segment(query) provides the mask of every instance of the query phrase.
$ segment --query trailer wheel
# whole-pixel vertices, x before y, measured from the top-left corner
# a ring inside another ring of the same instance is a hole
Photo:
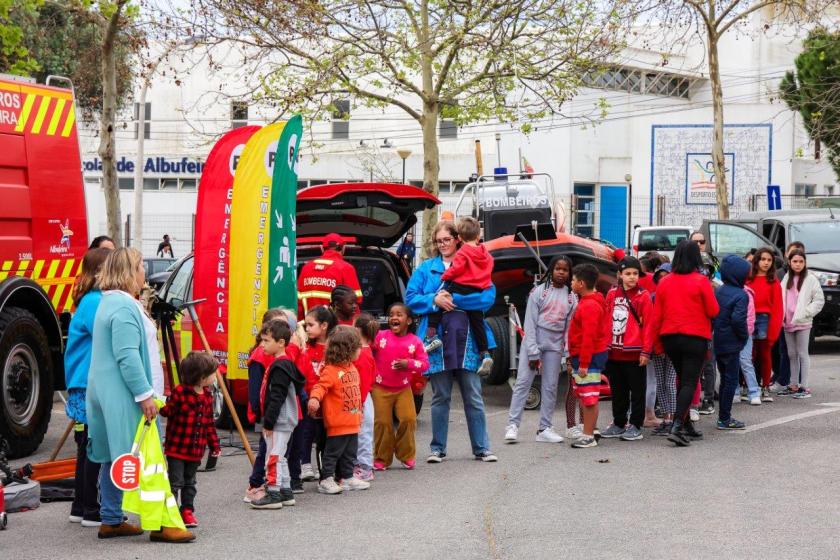
[[[524,407],[527,410],[534,410],[539,408],[541,404],[541,376],[535,376],[533,383],[529,388]]]
[[[492,385],[500,385],[506,382],[510,376],[510,340],[507,316],[496,316],[487,318],[487,322],[490,328],[496,343],[496,347],[493,353],[493,367],[490,373],[485,379],[486,383]]]
[[[1,512],[3,513],[0,513],[0,530],[5,530],[7,526],[7,515],[5,512]],[[0,491],[2,491],[2,488],[0,488]]]
[[[27,310],[10,306],[0,313],[0,439],[7,439],[10,449],[10,459],[26,456],[34,452],[43,440],[50,419],[53,393],[51,354],[46,334],[35,316]]]

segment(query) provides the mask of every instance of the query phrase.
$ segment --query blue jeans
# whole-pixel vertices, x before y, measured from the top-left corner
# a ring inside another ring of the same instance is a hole
[[[731,418],[731,412],[734,396],[739,385],[740,357],[740,353],[734,353],[720,354],[716,355],[717,365],[720,372],[719,421],[728,422]]]
[[[251,488],[255,488],[263,486],[265,483],[265,462],[267,450],[264,438],[260,437],[258,447],[258,451],[252,468],[252,472],[249,478],[249,484]]]
[[[741,371],[747,386],[748,395],[751,399],[760,396],[760,387],[758,383],[752,355],[753,349],[753,339],[749,336],[745,346],[741,351],[739,356]]]
[[[122,508],[123,492],[115,487],[111,479],[110,473],[112,462],[102,463],[99,474],[100,512],[101,520],[103,524],[116,526],[122,524],[124,514]]]
[[[476,372],[461,369],[444,371],[434,374],[430,378],[433,394],[431,408],[432,430],[433,435],[430,447],[432,452],[446,453],[450,407],[453,383],[457,381],[462,395],[465,415],[473,454],[478,455],[490,451],[489,436],[487,430],[485,412],[482,396],[481,382]]]

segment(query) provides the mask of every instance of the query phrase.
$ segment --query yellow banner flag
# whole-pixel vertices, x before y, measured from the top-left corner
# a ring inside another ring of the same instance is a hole
[[[268,254],[270,230],[271,188],[278,141],[286,123],[276,123],[264,127],[254,134],[246,144],[236,169],[231,206],[228,330],[228,354],[227,379],[248,379],[247,360],[261,325],[262,316],[268,305],[268,292],[270,281],[268,266]]]

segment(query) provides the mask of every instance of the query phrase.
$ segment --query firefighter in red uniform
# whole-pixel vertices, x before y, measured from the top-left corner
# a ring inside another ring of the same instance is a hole
[[[329,305],[333,289],[338,285],[346,285],[355,291],[360,308],[362,301],[362,293],[355,268],[343,259],[344,247],[344,242],[340,235],[333,233],[326,235],[322,243],[323,253],[321,257],[308,262],[303,266],[298,281],[298,310],[299,318],[303,319],[306,313],[313,308],[320,305]]]

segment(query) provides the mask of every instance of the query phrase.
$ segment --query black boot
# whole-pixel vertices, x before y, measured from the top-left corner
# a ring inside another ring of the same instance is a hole
[[[283,506],[292,506],[296,504],[295,499],[293,491],[291,488],[280,488],[280,495]]]
[[[675,420],[668,436],[668,440],[674,443],[679,447],[686,447],[692,445],[688,438],[687,438],[683,428],[683,422],[679,420]]]
[[[692,440],[703,440],[703,434],[701,431],[697,430],[694,424],[691,420],[686,420],[683,425],[683,429],[686,436]]]

